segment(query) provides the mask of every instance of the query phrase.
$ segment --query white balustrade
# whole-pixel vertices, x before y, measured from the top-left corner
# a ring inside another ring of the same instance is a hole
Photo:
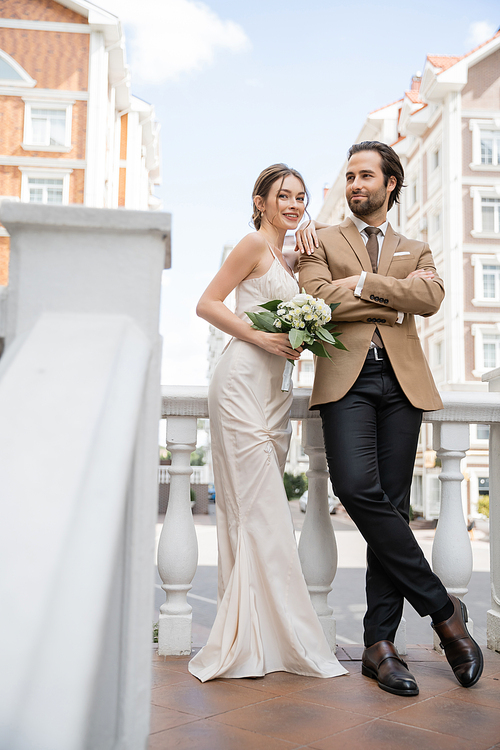
[[[196,449],[197,426],[197,417],[181,416],[170,416],[167,420],[167,446],[172,455],[172,462],[168,468],[170,476],[170,489],[169,500],[158,547],[158,570],[163,583],[162,587],[166,594],[166,602],[160,606],[158,633],[158,654],[163,655],[176,655],[189,654],[191,650],[192,607],[188,603],[186,598],[197,567],[198,555],[197,541],[191,509],[190,494],[190,477],[192,470],[190,463],[190,455]]]
[[[490,424],[489,454],[490,458],[489,479],[490,565],[491,600],[491,607],[487,613],[487,644],[490,649],[500,651],[500,424],[498,422]],[[488,382],[490,393],[497,395],[500,390],[500,367],[482,376],[483,381]]]
[[[325,454],[321,420],[316,418],[303,421],[302,441],[305,453],[309,456],[308,485],[308,499],[306,513],[299,543],[299,554],[303,572],[308,588],[312,603],[321,623],[327,639],[333,651],[336,651],[336,622],[333,616],[333,611],[327,601],[337,569],[337,549],[334,531],[330,520],[328,504],[328,472]]]
[[[490,451],[490,507],[492,590],[492,607],[488,614],[488,646],[500,651],[500,514],[497,497],[500,491],[500,463],[497,459],[500,454],[500,393],[446,392],[442,394],[444,410],[424,414],[424,421],[434,423],[435,448],[442,463],[442,512],[437,528],[433,555],[434,567],[447,589],[461,597],[465,596],[472,569],[471,545],[466,529],[462,500],[460,462],[468,448],[469,423],[491,424]],[[327,473],[320,422],[315,412],[308,411],[309,389],[296,389],[290,417],[303,421],[304,446],[310,461],[308,506],[299,544],[300,559],[313,604],[331,646],[335,648],[335,621],[327,600],[336,571],[337,555],[335,538],[328,514],[327,489]],[[164,418],[179,417],[208,418],[206,387],[164,387],[162,414]],[[177,572],[170,573],[170,586],[178,585],[184,597],[194,574],[192,544],[193,521],[187,510],[189,506],[189,488],[187,482],[181,487],[183,520],[179,532],[179,545],[189,550],[183,580]],[[398,650],[403,654],[407,650],[404,617],[396,637]],[[500,369],[490,383],[490,391],[500,391]],[[189,617],[184,614],[185,641],[190,637],[191,625]],[[173,644],[168,642],[169,653],[177,653]],[[184,459],[184,471],[188,467]]]
[[[433,446],[437,456],[441,461],[442,469],[439,475],[441,483],[441,507],[432,550],[432,562],[434,571],[448,591],[461,599],[467,594],[473,567],[472,549],[463,508],[461,485],[464,477],[459,467],[469,447],[469,425],[465,423],[451,423],[438,423],[433,425]],[[434,633],[434,647],[440,651],[439,637]],[[473,634],[473,622],[469,616],[468,627]]]

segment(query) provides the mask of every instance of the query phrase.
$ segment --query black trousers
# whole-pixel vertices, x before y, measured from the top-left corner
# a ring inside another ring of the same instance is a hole
[[[448,600],[446,590],[427,562],[409,526],[410,491],[422,411],[412,406],[399,385],[384,350],[385,359],[376,361],[370,352],[358,378],[349,392],[339,401],[325,404],[320,407],[328,466],[334,491],[368,543],[366,585],[367,610],[364,620],[364,646],[369,646],[381,640],[393,641],[402,615],[404,599],[408,600],[422,617],[445,606]]]

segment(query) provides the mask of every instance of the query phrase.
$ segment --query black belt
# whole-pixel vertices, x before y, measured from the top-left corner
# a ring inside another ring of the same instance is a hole
[[[378,361],[386,359],[385,348],[377,347],[371,347],[368,351],[366,358],[368,360],[373,360]]]

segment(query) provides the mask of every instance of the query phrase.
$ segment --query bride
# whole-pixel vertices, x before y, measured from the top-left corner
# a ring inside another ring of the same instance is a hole
[[[238,243],[202,296],[197,307],[197,314],[233,337],[219,360],[209,388],[209,405],[215,485],[219,558],[218,575],[218,611],[207,644],[189,663],[189,671],[203,682],[216,678],[258,677],[270,672],[285,671],[307,676],[331,677],[347,673],[331,651],[310,600],[300,565],[291,517],[282,479],[290,437],[289,415],[293,393],[280,391],[286,359],[299,359],[301,350],[292,350],[287,334],[262,332],[252,329],[246,311],[260,311],[259,305],[272,299],[290,300],[299,291],[297,282],[283,255],[282,248],[286,232],[297,228],[305,212],[307,193],[301,174],[283,164],[267,167],[259,176],[253,190],[253,222],[255,229]],[[235,314],[225,306],[224,301],[234,288],[236,292]]]

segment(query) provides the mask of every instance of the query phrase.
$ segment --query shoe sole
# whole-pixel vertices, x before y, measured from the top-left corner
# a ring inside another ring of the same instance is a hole
[[[477,647],[480,658],[480,668],[478,673],[472,682],[464,686],[457,678],[457,680],[462,687],[467,688],[474,686],[479,680],[482,674],[484,666],[484,658],[480,647],[477,643],[472,637],[469,631],[467,626],[468,618],[468,610],[466,606],[462,600],[459,600],[465,629],[472,641],[475,645]]]
[[[392,694],[403,696],[415,696],[419,694],[418,686],[416,689],[399,690],[385,685],[378,680],[378,675],[374,671],[362,664],[362,673],[363,675],[376,680],[379,687],[383,690]]]

